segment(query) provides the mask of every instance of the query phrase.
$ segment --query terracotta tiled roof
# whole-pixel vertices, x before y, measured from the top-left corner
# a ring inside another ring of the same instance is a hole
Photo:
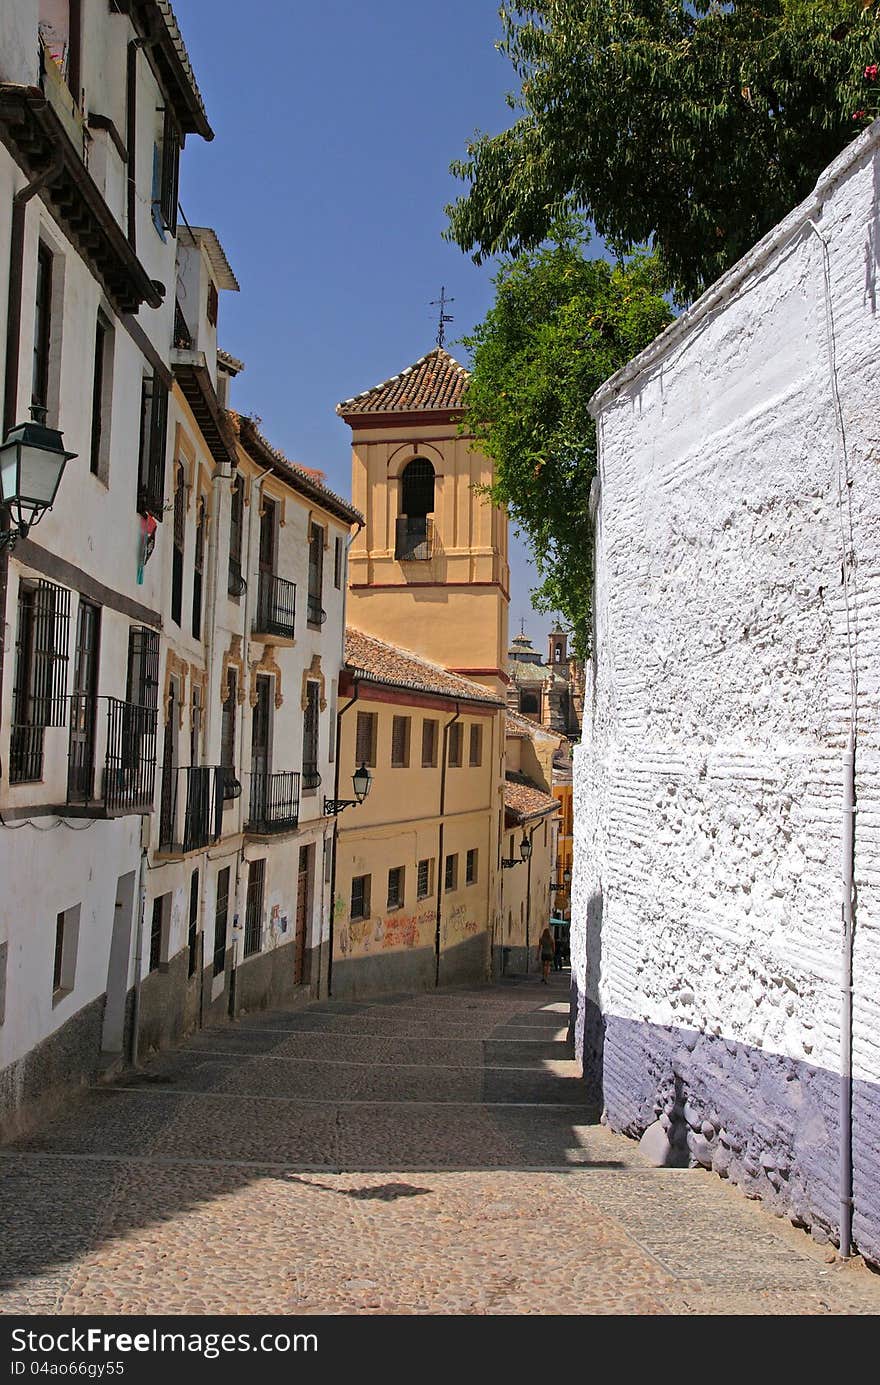
[[[265,466],[269,466],[294,489],[319,503],[326,509],[348,523],[363,523],[363,516],[346,500],[331,490],[324,483],[322,473],[293,462],[263,436],[254,420],[229,409],[228,415],[243,447],[254,460]]]
[[[487,688],[424,659],[410,651],[404,650],[349,627],[346,631],[345,648],[345,662],[355,675],[370,681],[451,698],[499,706],[504,704]]]
[[[469,377],[468,371],[441,347],[437,347],[401,373],[337,405],[336,412],[342,416],[383,413],[408,413],[424,411],[461,409]]]
[[[218,364],[222,366],[230,375],[236,375],[245,369],[245,363],[224,350],[218,346],[216,353]]]
[[[533,738],[537,736],[549,737],[560,744],[566,741],[565,736],[508,709],[506,713],[507,734],[512,736]]]
[[[504,787],[505,812],[511,817],[520,821],[542,816],[559,809],[559,800],[544,792],[522,777],[515,780],[507,777]]]

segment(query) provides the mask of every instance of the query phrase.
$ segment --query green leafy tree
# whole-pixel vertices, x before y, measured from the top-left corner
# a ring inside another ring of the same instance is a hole
[[[508,98],[521,117],[504,134],[476,136],[453,169],[471,188],[449,209],[447,236],[476,258],[538,248],[557,217],[573,210],[583,212],[612,246],[623,253],[652,242],[662,259],[665,282],[681,303],[701,292],[809,192],[819,174],[876,111],[879,0],[689,0],[536,0],[501,8],[504,36],[498,47],[510,57],[522,86],[520,96]]]
[[[542,581],[532,600],[538,610],[561,612],[573,630],[575,649],[583,655],[589,646],[592,573],[588,502],[596,461],[596,428],[587,406],[591,395],[608,376],[645,347],[671,319],[671,310],[661,294],[657,260],[642,253],[619,265],[585,257],[586,234],[574,223],[556,229],[554,243],[503,264],[496,278],[496,302],[465,343],[474,356],[463,427],[494,462],[496,478],[489,494],[506,508],[530,544]]]

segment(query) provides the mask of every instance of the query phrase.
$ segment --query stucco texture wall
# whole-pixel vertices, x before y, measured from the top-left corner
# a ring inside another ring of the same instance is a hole
[[[850,713],[850,653],[857,678],[856,815],[853,1064],[854,1236],[865,1256],[880,1260],[880,1039],[877,979],[880,967],[880,423],[876,405],[880,160],[875,126],[829,170],[812,198],[655,345],[631,374],[599,395],[600,495],[596,526],[595,659],[581,748],[575,751],[576,836],[573,935],[573,987],[586,1079],[614,1128],[638,1135],[659,1118],[682,1158],[714,1168],[823,1235],[838,1229],[842,782]],[[839,384],[843,440],[832,389],[833,372]]]

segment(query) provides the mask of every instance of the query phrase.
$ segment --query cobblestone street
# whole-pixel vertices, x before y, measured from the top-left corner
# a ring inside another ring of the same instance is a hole
[[[0,1150],[2,1313],[605,1313],[636,1314],[763,1313],[874,1313],[880,1309],[880,1279],[859,1263],[829,1263],[826,1251],[709,1173],[646,1168],[636,1145],[588,1121],[566,1037],[568,975],[564,972],[547,991],[534,981],[364,1003],[321,1002],[304,1009],[248,1016],[229,1029],[210,1030],[113,1085],[92,1090],[37,1132]]]

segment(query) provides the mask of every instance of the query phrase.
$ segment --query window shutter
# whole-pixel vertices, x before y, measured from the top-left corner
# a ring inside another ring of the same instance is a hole
[[[308,681],[306,685],[307,701],[304,722],[303,755],[303,772],[306,777],[313,777],[317,774],[319,717],[318,713],[319,685],[313,681]]]
[[[60,727],[66,724],[67,681],[69,657],[70,590],[40,579],[34,593],[33,604],[34,623],[33,664],[33,725],[48,727]]]

